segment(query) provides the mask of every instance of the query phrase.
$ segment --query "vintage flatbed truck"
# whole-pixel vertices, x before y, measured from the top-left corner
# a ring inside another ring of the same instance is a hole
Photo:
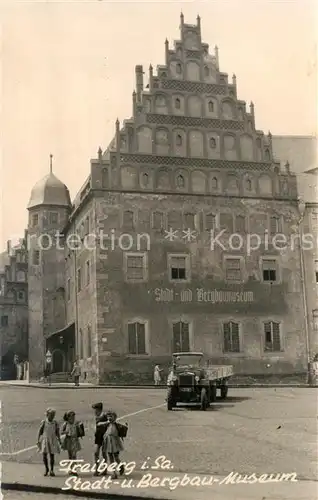
[[[218,388],[220,391],[220,395],[223,400],[227,397],[228,389],[228,380],[233,374],[233,367],[230,365],[211,365],[209,361],[206,361],[203,353],[197,352],[181,352],[172,354],[172,367],[167,380],[167,409],[172,410],[178,403],[185,404],[193,404],[200,405],[200,409],[204,411],[216,400]]]

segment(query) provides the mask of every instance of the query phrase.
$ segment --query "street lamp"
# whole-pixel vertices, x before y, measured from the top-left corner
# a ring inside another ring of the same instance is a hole
[[[298,208],[300,215],[298,222],[299,233],[300,239],[300,258],[301,274],[301,278],[303,301],[304,314],[305,326],[305,343],[306,347],[307,367],[307,383],[310,385],[312,381],[311,378],[311,371],[310,348],[309,332],[308,315],[307,301],[306,284],[306,274],[304,258],[303,241],[303,224],[305,213],[306,208],[306,204],[303,199],[298,199]]]
[[[51,372],[52,354],[50,350],[48,349],[45,356],[46,364],[46,372],[49,384],[50,386],[51,384],[51,377],[50,379]]]

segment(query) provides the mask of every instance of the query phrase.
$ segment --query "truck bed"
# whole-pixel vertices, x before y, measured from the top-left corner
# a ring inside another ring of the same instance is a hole
[[[209,380],[216,380],[224,378],[230,377],[234,374],[233,370],[233,366],[229,365],[213,365],[215,366],[210,366],[206,368],[207,378],[209,378]]]

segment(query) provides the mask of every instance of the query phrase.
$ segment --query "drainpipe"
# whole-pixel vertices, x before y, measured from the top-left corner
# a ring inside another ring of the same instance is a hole
[[[303,224],[306,206],[303,201],[299,200],[299,204],[298,206],[300,214],[300,218],[298,222],[299,227],[300,241],[300,255],[301,277],[302,288],[303,302],[304,313],[305,325],[305,340],[307,363],[307,382],[310,386],[312,384],[311,369],[310,346],[309,332],[308,313],[307,303],[306,284],[306,276],[304,259],[303,240],[303,229],[302,224]]]
[[[76,254],[77,250],[75,249],[73,250],[74,254],[74,273],[75,281],[74,279],[75,287],[74,285],[75,297],[75,358],[77,358],[78,350],[78,340],[79,336],[78,331],[78,299],[77,278],[77,261]]]

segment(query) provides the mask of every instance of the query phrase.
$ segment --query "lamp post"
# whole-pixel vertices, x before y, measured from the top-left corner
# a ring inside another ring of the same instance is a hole
[[[306,281],[306,274],[304,258],[303,241],[303,223],[305,214],[306,206],[305,202],[300,199],[298,203],[298,208],[300,215],[298,223],[300,240],[300,256],[301,278],[303,301],[304,316],[305,324],[305,340],[307,363],[307,382],[310,386],[312,382],[311,372],[310,345],[309,335],[308,312],[307,304]]]
[[[49,385],[51,385],[51,372],[52,358],[52,354],[50,350],[48,349],[45,356],[46,365],[46,369],[47,377]]]

